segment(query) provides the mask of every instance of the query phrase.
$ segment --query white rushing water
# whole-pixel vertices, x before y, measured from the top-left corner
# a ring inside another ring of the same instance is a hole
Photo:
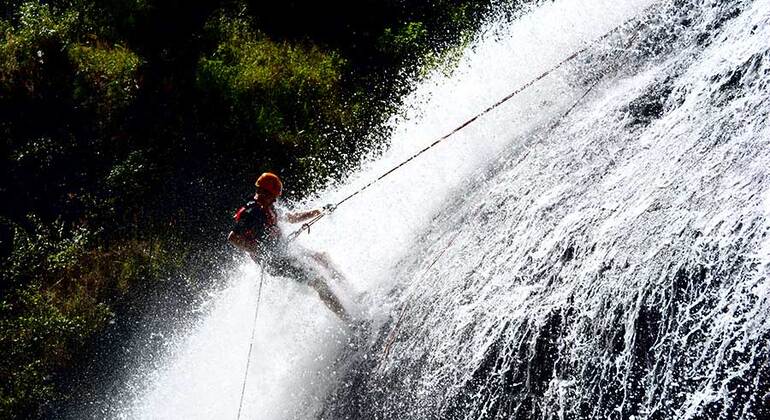
[[[761,418],[770,405],[767,341],[770,337],[770,126],[770,3],[766,1],[664,1],[560,0],[541,4],[510,23],[490,23],[480,40],[467,47],[451,77],[438,72],[424,80],[406,102],[403,117],[394,120],[390,150],[351,176],[344,186],[321,192],[311,204],[334,203],[576,51],[590,45],[587,52],[338,209],[300,240],[304,247],[327,252],[349,277],[349,284],[332,284],[357,316],[371,321],[371,330],[353,351],[350,334],[306,287],[288,279],[266,276],[244,401],[243,418],[263,419],[348,418],[418,419],[545,418]],[[136,377],[109,415],[116,418],[177,419],[236,418],[260,273],[255,265],[245,262],[225,289],[210,298],[203,319],[182,333],[167,356],[127,375]],[[406,305],[386,358],[381,350]],[[631,18],[629,23],[594,45],[593,41]]]

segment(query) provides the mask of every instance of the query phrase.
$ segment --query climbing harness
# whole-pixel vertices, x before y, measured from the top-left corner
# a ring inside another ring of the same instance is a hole
[[[264,262],[262,262],[260,281],[257,295],[256,304],[249,348],[246,367],[242,387],[237,417],[238,420],[241,418],[241,414],[249,370],[250,363],[253,347],[259,309],[261,297],[261,292],[264,280],[264,272],[265,274]]]
[[[329,214],[342,204],[349,200],[421,155],[466,127],[478,119],[511,99],[537,82],[541,80],[574,59],[594,45],[608,37],[630,22],[639,18],[635,17],[627,20],[564,59],[556,65],[529,81],[501,99],[439,138],[429,145],[419,151],[370,182],[352,193],[333,205],[329,205],[330,210],[320,214],[309,221],[288,236],[290,241],[295,239],[304,231],[310,232],[310,227],[326,215]],[[558,119],[552,128],[558,125],[561,119],[571,112],[577,105],[598,83],[601,78],[599,78],[569,110]],[[648,9],[652,7],[651,4]]]

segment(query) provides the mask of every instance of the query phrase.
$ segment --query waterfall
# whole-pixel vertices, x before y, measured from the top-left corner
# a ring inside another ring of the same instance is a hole
[[[343,206],[301,237],[301,246],[327,252],[348,276],[348,283],[331,283],[357,317],[368,320],[368,329],[357,336],[333,317],[310,289],[289,279],[266,276],[245,396],[244,419],[544,419],[767,418],[770,414],[770,173],[770,3],[765,0],[617,1],[560,0],[531,7],[511,21],[493,19],[464,51],[450,74],[440,68],[420,82],[393,121],[389,151],[365,163],[357,173],[300,205],[319,205],[342,198],[586,45],[586,52]],[[225,289],[212,295],[200,320],[179,333],[167,355],[125,375],[133,377],[108,416],[116,418],[236,418],[248,348],[260,269],[245,261]]]

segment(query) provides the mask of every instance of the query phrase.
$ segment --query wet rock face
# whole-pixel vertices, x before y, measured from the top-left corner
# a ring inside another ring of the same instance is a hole
[[[641,95],[630,102],[627,108],[631,125],[647,125],[653,121],[663,116],[666,107],[666,103],[673,90],[672,84],[673,80],[669,79],[649,86]]]
[[[678,36],[649,60],[650,55],[633,53],[612,56],[618,79],[581,105],[560,128],[528,145],[527,151],[510,156],[515,165],[501,165],[486,186],[443,214],[452,223],[425,233],[422,258],[402,264],[402,281],[416,289],[388,358],[382,361],[381,347],[396,321],[385,324],[326,403],[322,418],[427,419],[770,419],[770,207],[770,100],[770,3],[758,1],[733,2],[687,2],[654,11],[676,19],[649,19],[656,22],[679,21]],[[432,261],[445,244],[450,245],[434,267],[426,271],[421,261]],[[634,42],[650,42],[644,31],[662,31],[640,25]],[[480,213],[478,203],[493,203]]]

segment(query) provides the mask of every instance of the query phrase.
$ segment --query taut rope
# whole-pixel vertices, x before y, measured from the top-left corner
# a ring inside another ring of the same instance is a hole
[[[237,418],[239,420],[241,416],[242,409],[245,392],[249,370],[250,363],[254,342],[255,333],[261,298],[261,292],[263,284],[265,271],[264,266],[265,262],[262,262],[260,281],[258,289],[255,312],[252,329],[251,338],[248,354],[247,361],[242,387]]]
[[[632,21],[639,18],[635,17],[629,19],[618,25],[603,35],[561,61],[558,64],[547,70],[518,88],[498,101],[461,124],[429,145],[419,151],[370,182],[330,207],[328,211],[317,216],[289,235],[289,239],[292,240],[299,236],[304,230],[309,232],[310,227],[326,215],[332,212],[339,206],[354,197],[424,153],[450,137],[483,116],[501,105],[571,61],[597,43],[608,37],[627,24]],[[572,110],[582,98],[582,96],[554,125],[558,125],[560,119],[569,114]],[[586,91],[583,97],[595,87],[599,80]]]

